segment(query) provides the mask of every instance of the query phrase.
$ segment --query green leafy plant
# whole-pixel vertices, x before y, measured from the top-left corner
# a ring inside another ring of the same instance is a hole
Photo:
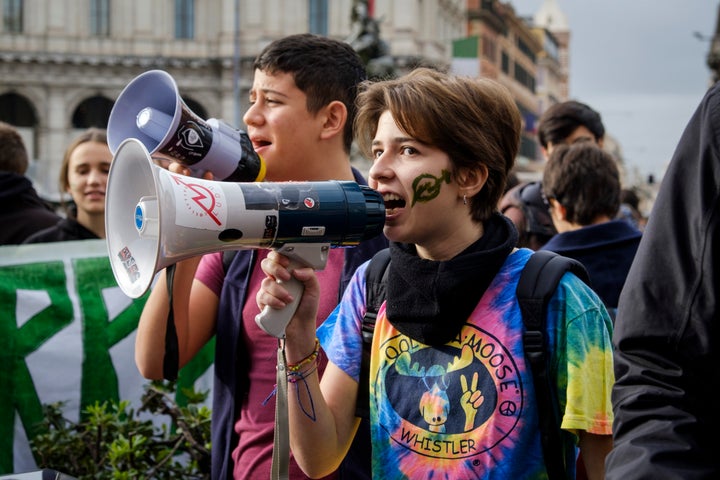
[[[208,395],[187,389],[182,392],[188,399],[187,406],[179,406],[174,400],[174,383],[152,382],[146,388],[142,398],[142,406],[136,411],[132,409],[129,401],[107,402],[87,407],[82,413],[80,423],[73,423],[62,415],[62,403],[44,405],[45,414],[40,433],[30,441],[31,448],[40,468],[51,468],[82,480],[177,479],[210,479],[210,409],[200,405]],[[156,425],[151,418],[139,419],[142,412],[170,417],[168,422]]]

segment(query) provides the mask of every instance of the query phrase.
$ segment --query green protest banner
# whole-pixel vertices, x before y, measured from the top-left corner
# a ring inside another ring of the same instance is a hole
[[[38,433],[38,425],[42,418],[42,404],[65,402],[64,413],[70,420],[77,421],[86,406],[105,401],[129,400],[138,405],[147,381],[141,377],[134,364],[134,338],[138,320],[147,295],[137,299],[130,299],[120,289],[114,280],[104,240],[81,241],[0,247],[0,474],[34,470],[36,466],[27,441]],[[210,390],[214,345],[214,341],[179,372],[177,402],[183,405],[182,387],[193,386],[199,391]]]

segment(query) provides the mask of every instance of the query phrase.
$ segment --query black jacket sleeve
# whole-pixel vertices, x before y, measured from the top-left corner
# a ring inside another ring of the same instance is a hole
[[[647,226],[621,295],[614,333],[616,383],[612,393],[615,416],[613,449],[606,461],[607,479],[683,479],[720,478],[720,453],[717,449],[720,415],[717,393],[720,388],[720,369],[717,323],[720,313],[717,308],[720,267],[720,241],[718,237],[720,174],[720,84],[716,84],[707,92],[683,133],[663,180]]]

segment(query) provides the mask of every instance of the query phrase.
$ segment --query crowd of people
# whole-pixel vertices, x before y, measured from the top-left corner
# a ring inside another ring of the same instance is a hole
[[[535,250],[547,250],[579,261],[589,273],[587,283],[570,271],[563,276],[549,303],[544,341],[548,349],[548,368],[567,478],[712,478],[720,473],[720,462],[709,441],[720,420],[711,400],[719,381],[713,324],[720,282],[715,281],[720,173],[718,166],[719,85],[711,88],[685,130],[657,198],[649,219],[639,214],[637,195],[623,186],[615,159],[603,149],[605,129],[598,111],[572,100],[551,106],[540,118],[537,136],[546,160],[541,181],[512,183],[523,120],[510,92],[496,81],[455,76],[422,66],[396,79],[368,79],[361,58],[347,43],[302,33],[271,42],[255,59],[249,107],[243,118],[253,147],[266,163],[268,182],[346,180],[366,184],[382,194],[386,211],[384,234],[352,248],[330,250],[326,269],[290,268],[290,259],[275,251],[261,249],[203,255],[174,264],[171,277],[160,271],[138,322],[134,359],[141,374],[150,379],[172,378],[165,361],[170,350],[178,353],[178,369],[189,362],[209,340],[215,339],[212,421],[212,479],[269,478],[273,471],[276,428],[276,351],[279,344],[287,361],[290,459],[289,478],[547,478],[536,386],[525,354],[522,314],[515,292],[521,272]],[[36,193],[26,175],[28,156],[17,129],[0,122],[0,212],[6,226],[0,233],[0,245],[105,238],[105,188],[112,158],[104,129],[91,128],[76,138],[66,149],[60,174],[60,191],[71,196],[63,215],[56,214]],[[369,346],[370,363],[364,364],[369,261],[381,252],[390,258]],[[280,341],[261,330],[254,319],[265,308],[283,309],[294,300],[284,284],[292,278],[304,284],[298,306]],[[367,181],[349,162],[353,141],[372,162]],[[178,174],[192,174],[186,166],[169,160],[162,166]],[[177,344],[168,344],[168,322],[173,322]],[[360,402],[369,403],[369,415],[358,415]]]

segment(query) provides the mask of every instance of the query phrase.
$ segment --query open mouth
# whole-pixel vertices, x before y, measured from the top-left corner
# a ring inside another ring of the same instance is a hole
[[[270,142],[266,140],[253,140],[252,143],[254,149],[256,150],[271,145],[271,142]]]
[[[391,215],[397,211],[395,210],[405,207],[406,202],[403,198],[396,194],[384,194],[383,197],[384,205],[385,203],[386,214]]]

